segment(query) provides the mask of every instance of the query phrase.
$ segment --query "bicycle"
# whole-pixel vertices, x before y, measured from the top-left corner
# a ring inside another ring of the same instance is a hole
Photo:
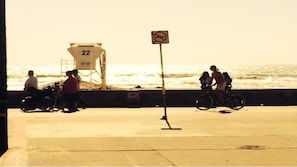
[[[208,109],[217,107],[217,97],[213,92],[211,88],[206,90],[205,90],[203,94],[195,98],[195,105],[197,109],[202,110],[208,110]],[[230,90],[226,89],[224,93],[224,104],[218,105],[228,107],[234,110],[238,110],[242,109],[245,105],[245,99],[242,95],[238,94],[232,94],[231,95]]]

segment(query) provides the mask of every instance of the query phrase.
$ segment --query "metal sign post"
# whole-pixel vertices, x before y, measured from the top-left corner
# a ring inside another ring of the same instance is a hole
[[[171,129],[171,127],[168,121],[167,117],[167,113],[166,106],[167,108],[166,101],[166,93],[165,86],[164,73],[163,62],[162,49],[162,45],[161,43],[159,44],[160,48],[160,55],[161,65],[161,69],[162,85],[162,93],[163,101],[164,111],[164,115],[161,119],[166,121],[167,124],[170,129]]]
[[[168,31],[153,31],[151,32],[152,38],[152,43],[155,44],[159,44],[160,48],[160,52],[161,68],[162,86],[162,93],[163,101],[164,111],[164,115],[161,119],[161,120],[165,120],[169,128],[162,128],[162,130],[181,130],[181,128],[173,128],[171,127],[169,121],[168,123],[167,111],[166,106],[167,108],[166,101],[166,91],[165,87],[164,72],[163,63],[162,48],[162,44],[166,44],[169,43]]]

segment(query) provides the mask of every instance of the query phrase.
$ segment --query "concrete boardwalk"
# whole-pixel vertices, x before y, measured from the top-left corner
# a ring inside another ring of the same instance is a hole
[[[241,110],[228,113],[228,108],[217,108],[206,111],[199,111],[194,108],[167,108],[168,119],[172,128],[182,128],[182,130],[164,130],[160,128],[168,128],[166,122],[159,119],[163,116],[164,108],[91,108],[68,114],[60,112],[46,113],[24,113],[17,109],[8,109],[9,129],[9,149],[0,159],[0,166],[222,166],[297,166],[297,106],[275,107],[265,107],[246,107]]]

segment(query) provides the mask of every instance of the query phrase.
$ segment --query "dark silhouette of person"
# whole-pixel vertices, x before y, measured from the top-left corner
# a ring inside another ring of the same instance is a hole
[[[228,73],[229,72],[223,72],[223,75],[226,82],[226,87],[225,90],[227,94],[231,89],[232,87],[232,79]]]
[[[204,71],[200,77],[199,80],[201,84],[201,89],[204,90],[210,90],[211,88],[211,83],[212,85],[211,80],[211,78],[208,72],[206,71]]]
[[[68,77],[64,83],[63,82],[62,94],[65,107],[67,107],[69,112],[75,112],[76,110],[76,103],[77,85],[77,81],[75,77],[73,76],[72,71],[67,71],[66,74],[67,78]]]
[[[218,98],[220,104],[224,104],[224,97],[226,86],[226,82],[223,75],[215,65],[212,65],[210,68],[211,72],[212,70],[211,80],[211,84],[214,79],[215,81],[215,82],[212,86],[216,85],[215,94]]]
[[[77,107],[82,107],[84,109],[86,108],[86,104],[84,100],[81,98],[80,93],[80,88],[81,78],[78,74],[78,70],[76,69],[75,69],[71,72],[73,72],[73,76],[74,76],[77,82],[77,87],[76,100],[77,104],[76,105],[76,110],[78,110]]]

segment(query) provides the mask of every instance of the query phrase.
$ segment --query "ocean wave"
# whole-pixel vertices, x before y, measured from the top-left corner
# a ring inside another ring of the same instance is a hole
[[[184,78],[197,77],[198,75],[197,74],[189,73],[170,73],[168,74],[164,74],[164,77],[169,78]]]
[[[37,78],[58,78],[62,76],[61,74],[41,74],[37,75]]]
[[[295,65],[289,66],[247,66],[249,67],[242,66],[238,67],[232,66],[225,66],[221,69],[228,72],[233,80],[233,88],[240,89],[284,88],[297,88],[297,69]],[[145,67],[138,65],[123,65],[119,66],[108,66],[107,71],[107,84],[112,85],[117,87],[130,88],[140,85],[143,87],[150,88],[160,87],[162,85],[160,69],[154,68],[158,66],[146,65]],[[165,76],[166,88],[181,88],[179,89],[195,88],[199,89],[199,78],[203,71],[207,70],[207,66],[185,65],[172,65],[166,67],[164,74]],[[8,90],[23,90],[23,84],[27,78],[26,72],[25,68],[20,67],[18,68],[10,68],[8,72]],[[57,68],[38,67],[36,74],[38,78],[39,85],[43,85],[54,81],[58,81],[65,78],[64,74],[61,74]],[[84,81],[91,81],[87,71],[82,71],[81,76]],[[93,80],[100,82],[100,75],[92,76]]]
[[[63,76],[60,74],[40,74],[35,76],[38,78],[57,78]],[[9,74],[8,73],[7,78],[28,78],[28,76],[24,76],[13,74]]]
[[[292,75],[280,74],[276,75],[262,74],[255,74],[251,75],[247,74],[246,75],[242,75],[238,76],[234,75],[230,77],[233,79],[248,80],[252,79],[257,80],[267,79],[270,78],[283,80],[281,79],[292,79],[297,78],[297,75]],[[199,80],[197,79],[201,76],[200,75],[193,73],[171,73],[169,74],[164,74],[164,77],[167,78],[174,78],[178,79],[185,78],[193,78]],[[148,77],[161,77],[161,74],[157,75],[145,75]],[[134,76],[132,75],[125,75],[128,76]]]

